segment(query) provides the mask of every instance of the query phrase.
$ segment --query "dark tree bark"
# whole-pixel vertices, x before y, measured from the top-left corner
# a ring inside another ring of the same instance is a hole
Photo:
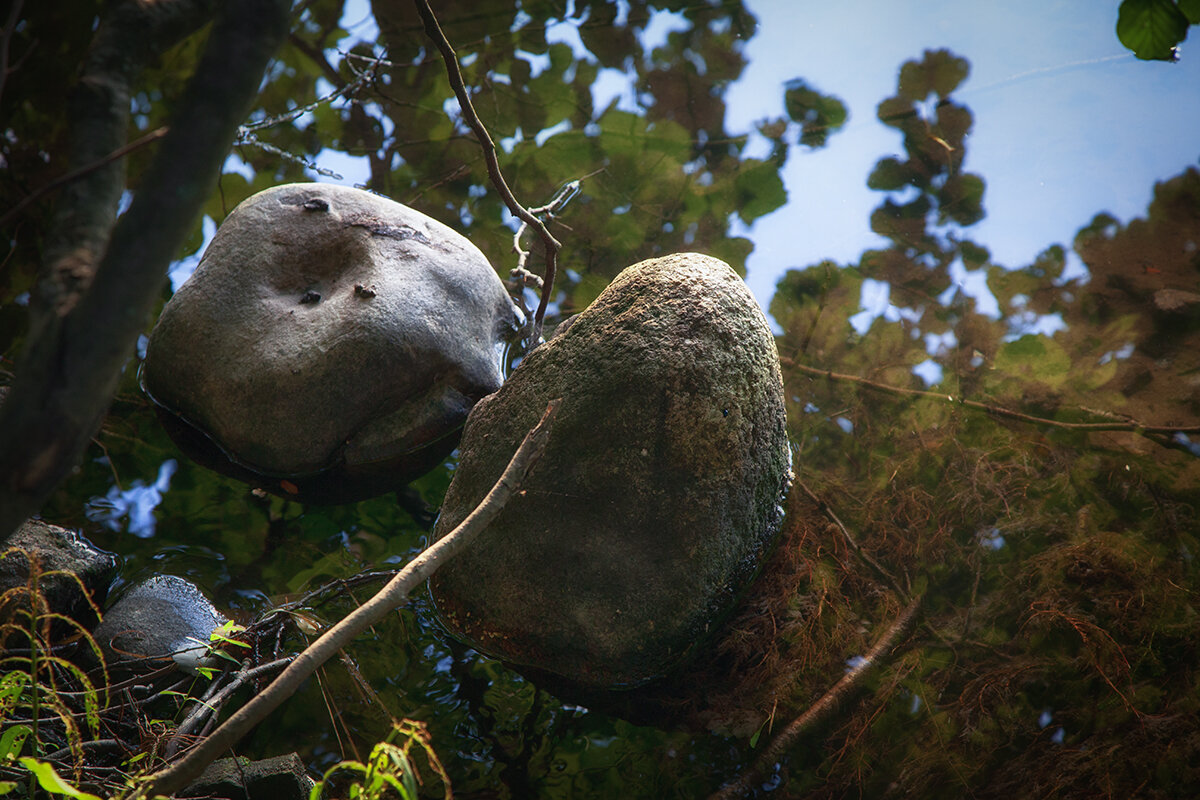
[[[69,167],[73,169],[100,161],[125,143],[133,81],[150,59],[212,17],[214,8],[220,6],[207,46],[153,162],[127,212],[117,221],[116,209],[125,185],[120,161],[104,164],[68,186],[61,195],[29,334],[11,388],[0,410],[0,538],[5,536],[38,510],[53,489],[77,463],[107,410],[123,368],[165,282],[167,267],[188,235],[216,181],[234,135],[250,109],[267,64],[287,33],[289,0],[246,0],[219,4],[213,0],[176,0],[154,3],[122,2],[99,29],[72,104],[74,128]]]

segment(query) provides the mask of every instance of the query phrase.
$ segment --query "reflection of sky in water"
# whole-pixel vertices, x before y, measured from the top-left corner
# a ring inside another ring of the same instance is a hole
[[[110,530],[120,532],[124,527],[130,533],[141,538],[154,536],[156,522],[154,510],[161,501],[163,495],[169,488],[171,479],[177,468],[177,462],[173,459],[168,459],[161,464],[155,481],[148,485],[142,480],[134,480],[128,489],[123,490],[114,485],[104,497],[94,497],[88,501],[85,513],[88,519],[102,524]]]
[[[970,237],[991,249],[994,261],[1009,267],[1024,266],[1051,243],[1070,244],[1076,230],[1104,209],[1123,220],[1145,213],[1154,182],[1177,174],[1200,155],[1195,139],[1181,133],[1200,129],[1200,103],[1195,102],[1200,68],[1193,42],[1185,42],[1179,64],[1139,62],[1115,39],[1116,5],[1046,4],[1029,0],[1000,4],[955,3],[951,1],[829,4],[747,0],[761,25],[745,51],[750,64],[728,94],[730,130],[748,129],[755,120],[783,114],[783,83],[800,76],[821,90],[839,96],[849,108],[848,125],[819,152],[794,148],[784,172],[790,203],[754,226],[755,253],[750,256],[748,281],[759,300],[766,302],[781,271],[830,258],[846,263],[885,241],[870,231],[868,216],[884,195],[866,188],[866,177],[879,157],[902,152],[900,135],[875,120],[875,105],[894,92],[898,66],[928,49],[946,47],[971,61],[971,75],[953,96],[976,115],[964,168],[986,178],[985,220],[968,229]],[[1068,252],[1067,275],[1080,273],[1078,257]]]
[[[994,551],[1002,549],[1005,545],[1005,538],[997,527],[991,527],[977,532],[976,537],[981,547]]]
[[[1139,62],[1115,37],[1116,5],[1050,4],[1029,0],[1000,4],[956,3],[951,0],[821,3],[786,0],[746,0],[760,24],[746,47],[747,68],[727,92],[727,128],[732,132],[753,131],[755,121],[783,115],[783,84],[797,77],[844,100],[850,113],[847,125],[820,151],[794,146],[783,172],[790,202],[748,230],[756,246],[749,260],[748,284],[765,307],[783,271],[831,258],[843,264],[855,261],[864,249],[886,243],[869,229],[868,217],[884,195],[867,189],[866,178],[879,157],[902,152],[900,134],[875,120],[876,104],[894,93],[898,68],[927,49],[946,47],[971,61],[971,75],[953,96],[976,116],[964,169],[984,175],[986,219],[968,229],[970,237],[991,249],[994,262],[1013,268],[1029,264],[1047,245],[1066,242],[1100,210],[1125,220],[1145,212],[1154,182],[1176,174],[1200,155],[1196,141],[1182,132],[1200,130],[1200,59],[1195,42],[1184,42],[1180,63]],[[628,75],[604,68],[592,91],[598,110],[615,100],[623,110],[638,110]],[[351,35],[341,46],[379,35],[366,0],[348,0],[341,24]],[[367,160],[325,150],[318,163],[343,174],[347,184],[362,183],[368,176]],[[663,44],[669,32],[687,27],[678,14],[656,10],[640,39],[647,49]],[[546,37],[588,58],[574,20],[550,25]],[[958,265],[955,274],[967,296],[986,298],[981,275],[970,275]],[[1076,254],[1067,251],[1067,276],[1083,271]],[[753,132],[750,151],[764,156],[767,142]],[[539,68],[545,57],[530,59]]]

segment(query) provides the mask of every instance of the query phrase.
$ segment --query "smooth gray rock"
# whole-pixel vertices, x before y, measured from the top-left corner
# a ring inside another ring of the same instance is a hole
[[[497,274],[479,250],[452,229],[408,207],[366,191],[336,185],[292,184],[265,190],[241,203],[220,227],[196,271],[167,304],[150,337],[142,373],[143,387],[159,406],[167,429],[188,455],[202,463],[276,493],[314,502],[350,502],[397,488],[438,464],[451,451],[472,404],[501,386],[501,351],[518,315]]]
[[[47,611],[62,614],[88,628],[96,622],[96,616],[88,597],[99,607],[103,604],[110,584],[116,576],[119,561],[114,554],[98,549],[77,532],[38,520],[29,520],[7,538],[0,550],[0,595],[18,586],[27,586],[29,578],[29,554],[36,560],[39,572],[38,590],[46,601]],[[78,580],[65,573],[76,575]]]
[[[198,665],[210,665],[205,659],[205,650],[212,632],[229,620],[218,612],[194,584],[178,576],[160,575],[139,583],[123,594],[105,614],[103,620],[93,633],[109,665],[129,661],[173,659],[183,670],[196,674]]]
[[[480,402],[469,417],[460,446],[461,457],[434,533],[444,537],[481,500],[552,398],[563,397],[546,452],[496,520],[430,580],[438,611],[445,625],[481,651],[587,690],[634,687],[675,668],[710,633],[754,572],[780,524],[780,501],[792,477],[777,349],[765,319],[743,281],[723,262],[694,253],[646,261],[626,269],[568,328],[527,356],[500,391]]]

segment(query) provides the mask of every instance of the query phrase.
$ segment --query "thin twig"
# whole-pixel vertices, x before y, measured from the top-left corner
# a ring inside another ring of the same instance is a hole
[[[284,668],[292,661],[292,657],[285,657],[250,668],[248,663],[236,673],[231,682],[222,688],[210,698],[202,698],[178,726],[165,748],[165,758],[169,758],[179,751],[185,738],[199,725],[218,712],[234,691],[249,681]]]
[[[915,625],[921,605],[921,597],[910,602],[870,651],[849,670],[838,682],[776,736],[750,768],[711,796],[709,800],[730,800],[747,795],[760,777],[782,760],[800,737],[811,733],[831,719],[851,697],[863,688],[866,678],[884,663]]]
[[[449,80],[458,100],[463,117],[474,133],[483,152],[490,180],[510,212],[524,223],[534,228],[541,236],[546,264],[540,300],[535,316],[531,336],[531,345],[535,345],[540,338],[545,313],[555,278],[558,252],[562,247],[541,220],[517,201],[501,173],[494,143],[474,109],[466,89],[455,52],[442,31],[429,5],[428,0],[414,0],[424,24],[425,32],[437,47],[445,63]]]
[[[297,656],[275,680],[216,729],[213,733],[187,752],[180,761],[150,776],[145,787],[149,795],[172,794],[185,786],[219,755],[231,747],[281,703],[293,695],[302,683],[339,650],[346,646],[360,633],[406,602],[410,593],[448,560],[465,548],[500,512],[545,448],[559,401],[553,400],[539,422],[525,437],[497,482],[474,510],[450,533],[429,546],[368,601],[331,628]]]
[[[25,197],[0,218],[0,228],[5,226],[29,205],[42,196],[57,189],[125,156],[139,148],[164,137],[169,129],[163,126],[140,137],[134,141],[116,149],[104,157],[70,172],[40,187]]]
[[[796,478],[796,483],[809,498],[835,525],[839,529],[848,545],[858,558],[865,563],[901,598],[908,596],[908,591],[901,587],[897,579],[873,558],[870,554],[863,550],[849,530],[829,505],[819,497],[800,479]]]
[[[982,411],[994,416],[1067,430],[1087,432],[1131,432],[1143,435],[1186,433],[1200,433],[1200,425],[1148,425],[1135,421],[1127,422],[1077,423],[1060,421],[1032,415],[950,394],[899,387],[881,383],[857,376],[812,367],[782,356],[781,363],[805,373],[837,381],[854,383],[881,392],[898,395],[922,397],[945,401]]]

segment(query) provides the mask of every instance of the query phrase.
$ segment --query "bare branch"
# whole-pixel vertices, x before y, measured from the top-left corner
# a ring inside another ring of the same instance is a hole
[[[540,337],[543,321],[556,274],[557,256],[561,246],[541,220],[517,201],[501,173],[494,143],[474,109],[464,83],[456,55],[441,29],[429,5],[428,0],[414,0],[423,22],[426,33],[437,47],[446,65],[449,81],[458,100],[464,119],[475,134],[484,156],[490,180],[511,213],[525,224],[534,228],[540,236],[543,244],[546,265],[541,290],[540,302],[535,313],[530,343],[535,346]]]
[[[368,601],[331,628],[296,657],[272,683],[183,756],[179,762],[150,776],[149,794],[172,794],[185,786],[219,755],[240,740],[249,730],[294,693],[307,678],[363,631],[406,602],[409,594],[443,564],[462,550],[499,513],[545,448],[559,401],[553,400],[539,422],[525,437],[497,482],[476,508],[451,532],[428,547]]]
[[[0,228],[5,226],[29,205],[42,196],[91,173],[113,162],[146,145],[164,137],[169,129],[165,126],[152,131],[117,149],[96,161],[78,168],[40,187],[26,196],[0,218]]]
[[[200,726],[212,716],[217,715],[224,704],[239,687],[252,680],[284,668],[292,661],[292,657],[285,657],[253,667],[248,663],[244,664],[229,683],[213,694],[211,698],[207,697],[201,699],[194,708],[177,727],[164,750],[165,756],[169,758],[181,749],[183,742]]]
[[[838,682],[784,729],[767,747],[750,769],[712,795],[709,800],[730,800],[748,795],[761,776],[783,759],[800,737],[810,734],[829,720],[856,694],[863,688],[866,678],[886,662],[892,653],[912,629],[916,622],[922,601],[919,597],[911,601],[871,650],[848,671]]]

